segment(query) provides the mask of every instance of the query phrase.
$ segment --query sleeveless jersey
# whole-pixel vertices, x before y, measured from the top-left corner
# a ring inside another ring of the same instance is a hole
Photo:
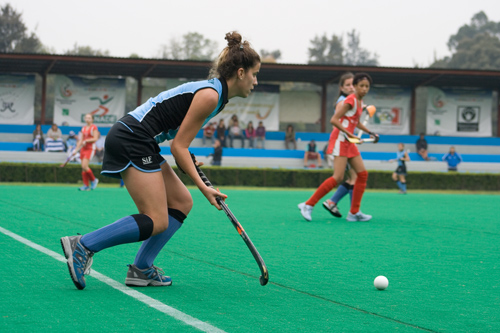
[[[94,124],[90,125],[92,126],[86,126],[82,127],[81,131],[82,135],[82,140],[86,140],[93,139],[94,135],[95,132],[98,131],[97,126]],[[93,149],[93,145],[94,147],[95,143],[85,143],[87,144],[81,148],[84,149]]]
[[[217,106],[204,122],[203,126],[221,111],[228,102],[228,89],[226,81],[222,78],[216,78],[208,80],[189,82],[161,93],[155,97],[148,99],[150,100],[128,113],[143,125],[148,134],[155,138],[156,142],[160,143],[166,140],[170,140],[174,138],[182,122],[186,115],[196,92],[202,89],[209,88],[213,89],[218,93],[219,97]]]
[[[397,156],[398,166],[405,166],[405,162],[406,161],[402,160],[405,156],[405,150],[401,151],[399,151],[397,152]]]
[[[340,122],[344,128],[346,128],[349,132],[353,133],[358,123],[363,110],[362,109],[362,102],[359,104],[354,93],[346,97],[340,96],[337,103],[341,102],[352,106],[351,110],[347,111],[345,115],[340,118]],[[340,156],[351,156],[359,153],[360,152],[350,146],[355,147],[355,145],[348,142],[343,132],[342,132],[337,128],[335,126],[330,136],[329,143],[327,150],[327,154],[340,154]]]

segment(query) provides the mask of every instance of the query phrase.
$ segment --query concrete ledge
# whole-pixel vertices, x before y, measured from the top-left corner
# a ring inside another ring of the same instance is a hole
[[[243,156],[236,156],[225,151],[222,160],[222,166],[241,167],[285,168],[292,168],[303,169],[303,161],[302,157],[267,157],[257,156],[253,157]],[[67,154],[59,152],[30,152],[8,151],[0,151],[0,162],[19,162],[42,163],[62,163],[66,160]],[[500,173],[500,162],[464,162],[459,165],[459,172],[471,172]],[[441,161],[414,161],[407,162],[408,171],[437,172],[447,172],[447,164]],[[365,165],[368,170],[383,170],[392,171],[396,169],[396,163],[388,163],[387,160],[373,159],[363,157]],[[206,164],[210,164],[212,157],[207,157],[212,150],[209,148],[191,148],[190,150],[194,153],[198,160]],[[175,165],[175,162],[171,154],[161,152],[170,165]],[[91,163],[96,164],[100,164],[95,156]],[[323,165],[327,168],[332,168],[323,159]],[[390,154],[390,158],[394,158],[394,154]]]

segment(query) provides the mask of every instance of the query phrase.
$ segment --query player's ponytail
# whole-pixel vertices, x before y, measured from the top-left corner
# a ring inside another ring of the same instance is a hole
[[[261,61],[259,56],[255,50],[250,45],[249,41],[243,41],[241,35],[237,32],[233,31],[226,34],[225,38],[227,41],[227,46],[222,51],[218,57],[214,62],[209,75],[210,78],[217,77],[222,77],[227,80],[235,76],[238,69],[242,67],[245,71],[254,66]]]

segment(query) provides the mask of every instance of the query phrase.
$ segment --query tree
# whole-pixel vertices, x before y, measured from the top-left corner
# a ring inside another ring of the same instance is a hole
[[[72,49],[68,50],[63,54],[67,55],[71,55],[90,56],[108,56],[110,55],[108,50],[103,51],[95,49],[91,49],[93,48],[89,46],[80,46],[75,43]]]
[[[360,47],[360,41],[359,32],[358,35],[354,29],[352,31],[347,33],[347,46],[344,59],[344,64],[351,65],[378,66],[378,55],[375,53],[372,57],[370,52]]]
[[[458,32],[450,37],[447,45],[453,55],[435,60],[431,67],[438,68],[482,69],[489,70],[500,70],[500,22],[495,22],[489,21],[485,13],[481,11],[472,17],[470,25],[466,24],[459,28]]]
[[[330,40],[325,33],[322,37],[317,36],[312,40],[310,41],[312,45],[308,50],[309,52],[309,64],[343,64],[343,57],[344,49],[342,45],[342,38],[333,34]]]
[[[260,54],[262,61],[262,62],[275,63],[276,63],[279,58],[281,58],[281,51],[279,50],[270,51],[263,49],[260,50]]]
[[[43,45],[33,31],[30,35],[28,35],[26,26],[22,20],[21,14],[16,12],[8,3],[4,7],[0,7],[0,52],[10,53],[8,52],[23,53],[37,53],[43,51]]]
[[[191,32],[182,36],[181,40],[173,39],[169,40],[169,45],[163,45],[158,55],[162,58],[184,60],[212,60],[216,57],[218,49],[218,43],[206,38],[201,34],[195,32]]]
[[[343,39],[335,34],[329,39],[325,34],[320,37],[316,36],[311,42],[312,45],[309,49],[309,64],[335,64],[339,65],[343,64],[352,65],[359,65],[374,66],[378,65],[378,57],[377,53],[372,56],[370,52],[360,47],[360,36],[353,30],[347,33],[347,47],[343,47]]]

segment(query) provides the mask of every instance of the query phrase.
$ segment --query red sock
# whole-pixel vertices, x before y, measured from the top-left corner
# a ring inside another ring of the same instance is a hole
[[[89,168],[88,172],[87,170],[88,179],[90,179],[90,181],[94,181],[95,179],[95,177],[91,169]]]
[[[82,171],[82,179],[85,186],[89,186],[89,181],[87,173],[84,171]]]
[[[357,177],[353,190],[352,200],[350,212],[354,214],[358,213],[360,209],[360,203],[366,187],[368,177],[368,173],[366,170],[359,173],[357,173]]]
[[[337,183],[333,177],[329,177],[319,186],[315,192],[306,202],[306,204],[310,206],[314,206],[318,201],[335,187],[336,187]]]

